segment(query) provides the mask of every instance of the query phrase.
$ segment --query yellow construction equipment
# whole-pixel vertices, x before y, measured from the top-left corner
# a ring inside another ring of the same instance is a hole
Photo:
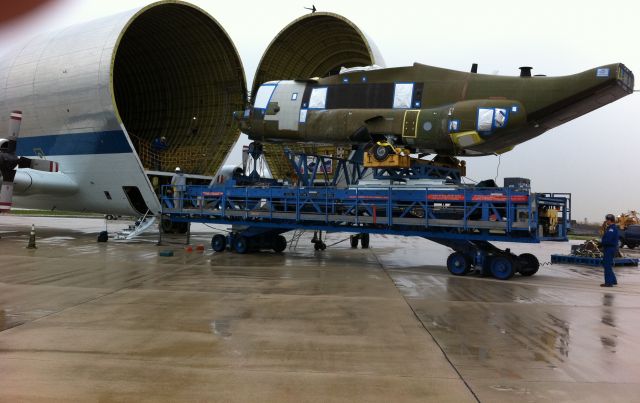
[[[628,226],[636,224],[640,224],[640,217],[638,216],[638,212],[634,210],[631,210],[625,213],[622,213],[616,216],[616,224],[620,230],[625,230]],[[600,231],[600,235],[604,234],[605,228],[606,230],[607,224],[605,220],[601,226]]]

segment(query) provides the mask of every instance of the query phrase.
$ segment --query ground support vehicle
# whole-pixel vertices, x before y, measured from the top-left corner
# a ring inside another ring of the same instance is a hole
[[[505,280],[517,273],[526,276],[536,274],[540,262],[530,253],[515,255],[509,249],[501,250],[490,242],[538,243],[543,240],[566,241],[570,218],[570,195],[537,193],[506,188],[482,188],[445,184],[435,187],[393,186],[306,187],[302,186],[236,186],[232,180],[221,186],[188,186],[182,201],[174,206],[171,198],[163,198],[162,215],[174,222],[195,222],[232,225],[233,229],[229,235],[215,234],[212,239],[212,248],[216,251],[232,250],[240,254],[269,248],[282,253],[288,244],[282,233],[293,230],[304,230],[355,233],[369,242],[369,237],[362,234],[384,234],[422,237],[454,249],[447,261],[448,270],[455,275],[465,275],[473,270]],[[557,210],[558,222],[552,231],[541,222],[540,211]]]

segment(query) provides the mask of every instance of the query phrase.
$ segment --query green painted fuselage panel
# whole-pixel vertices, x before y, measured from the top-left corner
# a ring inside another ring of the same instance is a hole
[[[418,64],[408,67],[355,71],[319,79],[272,82],[263,84],[254,98],[254,104],[238,116],[243,130],[251,139],[266,142],[297,142],[327,144],[363,143],[381,138],[391,138],[397,143],[411,148],[447,155],[481,155],[503,152],[548,130],[616,100],[633,92],[634,79],[632,73],[623,64],[617,63],[598,67],[574,75],[558,77],[535,76],[531,77],[507,77],[462,72]]]

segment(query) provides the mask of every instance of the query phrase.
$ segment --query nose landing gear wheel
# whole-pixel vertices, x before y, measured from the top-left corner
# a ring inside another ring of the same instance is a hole
[[[392,148],[389,146],[384,146],[377,144],[376,144],[373,149],[373,155],[376,160],[381,162],[387,159],[387,158],[392,152]]]
[[[447,262],[447,267],[451,274],[459,276],[463,276],[469,273],[471,266],[469,261],[465,255],[459,252],[454,252],[448,257]]]
[[[369,248],[370,240],[370,234],[368,233],[364,233],[360,235],[361,248],[365,249]]]
[[[314,250],[318,251],[319,250],[324,250],[326,249],[326,245],[325,243],[321,241],[318,241],[314,243]]]

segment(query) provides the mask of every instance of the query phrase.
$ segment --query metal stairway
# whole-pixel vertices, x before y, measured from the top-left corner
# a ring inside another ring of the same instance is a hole
[[[121,231],[115,234],[114,240],[130,240],[145,232],[149,228],[154,224],[156,220],[156,216],[150,214],[150,209],[142,217],[136,220],[134,224],[128,226],[128,228]]]

